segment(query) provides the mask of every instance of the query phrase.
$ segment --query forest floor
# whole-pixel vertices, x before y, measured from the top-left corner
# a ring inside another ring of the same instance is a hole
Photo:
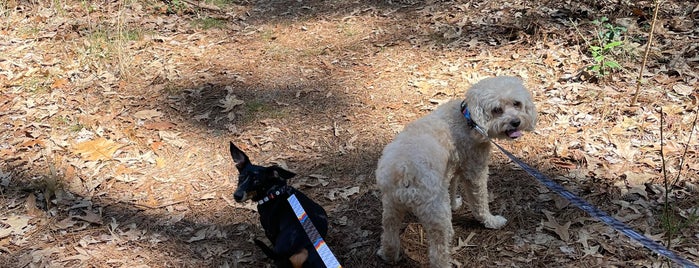
[[[689,260],[699,264],[699,226],[692,215],[699,207],[699,146],[696,129],[699,72],[699,5],[694,1],[662,1],[637,103],[633,103],[653,14],[652,1],[457,0],[453,1],[224,1],[171,0],[167,1],[42,1],[0,0],[0,267],[269,267],[273,264],[251,241],[264,238],[254,203],[233,202],[237,173],[228,152],[229,140],[240,146],[256,164],[278,164],[299,174],[289,182],[328,210],[330,229],[326,241],[344,267],[387,267],[375,256],[381,231],[381,205],[373,174],[382,149],[404,125],[424,115],[449,98],[461,98],[470,85],[483,78],[498,75],[520,76],[532,93],[540,115],[536,130],[513,142],[500,142],[503,146],[574,193],[655,240],[662,242]],[[457,267],[659,267],[668,261],[600,222],[550,191],[495,151],[490,166],[491,209],[510,220],[502,230],[486,230],[465,208],[454,214],[455,237],[453,255]],[[420,225],[408,217],[401,237],[405,254],[396,267],[426,266],[426,241]]]

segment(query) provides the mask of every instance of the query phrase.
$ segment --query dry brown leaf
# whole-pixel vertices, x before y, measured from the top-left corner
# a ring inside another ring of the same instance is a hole
[[[146,129],[155,130],[166,130],[174,128],[176,125],[170,122],[160,121],[156,122],[153,122],[144,124],[144,126]]]
[[[128,174],[132,174],[136,171],[128,167],[123,165],[118,165],[115,172],[115,175],[120,176],[118,175]]]
[[[355,194],[359,192],[360,188],[357,186],[353,187],[348,187],[331,189],[326,195],[327,198],[331,200],[336,200],[337,198],[341,198],[345,200],[347,200],[350,196]]]
[[[693,92],[694,88],[686,85],[680,84],[676,84],[673,86],[673,90],[677,93],[681,95],[687,96],[689,95]]]
[[[56,230],[61,230],[69,228],[73,226],[78,222],[74,221],[73,221],[71,217],[68,217],[54,224],[55,231]]]
[[[64,78],[57,78],[59,79],[55,79],[53,83],[51,84],[51,88],[54,89],[61,88],[65,87],[66,84],[67,86],[68,80]]]
[[[547,211],[543,210],[545,211],[543,211],[547,218],[547,222],[544,223],[544,227],[547,229],[552,231],[558,235],[560,239],[566,242],[568,242],[570,238],[569,232],[569,228],[571,224],[571,222],[569,221],[562,225],[558,223],[554,216],[553,217],[553,212]]]
[[[37,208],[36,199],[36,198],[33,193],[30,193],[26,200],[25,205],[26,210],[27,208],[27,213],[31,216],[35,217],[39,216],[43,214],[41,210]]]
[[[3,223],[0,226],[9,225],[9,227],[0,227],[0,239],[12,235],[22,235],[30,229],[29,221],[32,217],[21,215],[14,215],[6,217],[0,218],[0,223]]]
[[[203,240],[206,238],[207,230],[209,228],[202,228],[195,233],[194,236],[187,240],[186,242],[190,243],[198,241]]]
[[[107,160],[112,159],[112,156],[122,145],[106,139],[102,137],[92,140],[83,142],[73,145],[73,153],[81,155],[84,159],[88,161]]]
[[[30,139],[20,144],[20,147],[32,147],[36,145],[40,145],[42,147],[47,147],[42,139]]]
[[[234,109],[235,107],[244,103],[244,101],[237,99],[236,95],[228,94],[224,99],[220,100],[219,99],[220,105],[217,105],[225,109],[221,112],[228,112]]]
[[[134,113],[134,117],[138,118],[139,119],[146,120],[162,116],[162,112],[160,112],[156,110],[148,109],[150,110],[144,110]]]
[[[181,148],[187,145],[187,141],[179,137],[180,132],[160,131],[158,133],[161,139],[171,145]]]
[[[85,210],[85,216],[74,216],[74,218],[82,220],[87,222],[96,224],[100,225],[102,224],[102,220],[101,216],[95,213],[90,210]]]

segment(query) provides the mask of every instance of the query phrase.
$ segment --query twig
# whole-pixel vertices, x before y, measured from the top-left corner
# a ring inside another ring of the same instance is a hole
[[[684,150],[682,157],[680,159],[679,168],[677,176],[673,182],[671,186],[675,186],[679,181],[683,165],[688,152],[688,150],[697,122],[699,118],[699,109],[698,107],[695,114],[695,118],[691,127],[690,130],[689,136],[686,144]]]
[[[639,76],[636,82],[636,90],[634,96],[630,105],[635,106],[638,99],[639,94],[645,66],[646,66],[649,53],[651,44],[653,39],[654,29],[657,19],[658,12],[660,5],[661,0],[655,0],[655,4],[653,16],[651,23],[651,27],[650,29],[648,41],[646,45],[642,64],[639,72]]]
[[[672,241],[672,238],[674,231],[671,225],[669,201],[669,195],[670,189],[666,166],[666,161],[664,153],[664,137],[663,133],[664,119],[664,112],[662,106],[660,108],[660,151],[663,180],[665,192],[664,193],[663,216],[663,222],[667,231],[671,234],[667,236],[666,245],[669,248]]]
[[[691,126],[689,136],[682,155],[676,177],[671,183],[668,177],[664,152],[664,137],[663,133],[664,119],[664,113],[661,105],[660,110],[660,151],[663,177],[664,189],[663,220],[668,235],[666,241],[666,246],[670,248],[673,238],[677,233],[677,231],[691,224],[694,220],[697,210],[697,208],[693,211],[685,222],[681,222],[675,225],[674,226],[670,214],[671,213],[669,196],[670,190],[676,186],[679,181],[684,163],[693,134],[699,118],[699,107],[696,111],[694,120]]]

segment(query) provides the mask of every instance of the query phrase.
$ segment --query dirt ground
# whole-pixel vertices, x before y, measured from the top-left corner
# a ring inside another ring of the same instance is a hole
[[[278,164],[299,174],[289,182],[326,208],[331,226],[326,241],[344,267],[390,267],[375,256],[381,231],[381,204],[373,172],[382,149],[405,124],[424,115],[449,98],[461,98],[465,90],[479,79],[496,75],[521,76],[532,93],[539,111],[538,129],[513,142],[500,142],[504,147],[557,182],[642,233],[669,246],[687,259],[699,264],[699,228],[695,220],[699,202],[699,145],[695,128],[699,80],[699,4],[695,1],[664,0],[660,9],[637,103],[632,105],[653,14],[652,1],[484,1],[321,1],[317,0],[245,1],[148,0],[136,1],[9,1],[0,3],[0,267],[269,267],[273,265],[251,241],[265,238],[253,204],[233,202],[237,173],[228,154],[228,141],[234,141],[258,164]],[[458,267],[668,267],[668,261],[569,204],[514,165],[497,151],[491,164],[492,211],[510,220],[502,230],[486,230],[464,208],[454,214],[455,241],[453,257]],[[426,237],[414,218],[407,218],[402,236],[404,255],[397,267],[426,267]],[[616,62],[622,68],[596,74],[594,48],[600,45],[600,34],[613,32],[622,45],[603,51],[605,62]]]

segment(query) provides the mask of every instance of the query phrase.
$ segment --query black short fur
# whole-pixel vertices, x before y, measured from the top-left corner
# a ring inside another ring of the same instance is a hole
[[[300,252],[305,248],[308,252],[308,258],[302,267],[325,267],[322,261],[287,200],[294,193],[321,236],[326,237],[328,227],[326,210],[299,191],[288,185],[286,181],[296,175],[278,166],[272,166],[266,167],[253,165],[245,154],[231,142],[230,147],[230,152],[239,172],[238,187],[234,194],[234,199],[238,202],[243,202],[249,199],[258,203],[258,211],[261,223],[267,237],[273,244],[272,249],[257,239],[255,242],[267,256],[275,260],[278,267],[292,267],[289,257]]]

